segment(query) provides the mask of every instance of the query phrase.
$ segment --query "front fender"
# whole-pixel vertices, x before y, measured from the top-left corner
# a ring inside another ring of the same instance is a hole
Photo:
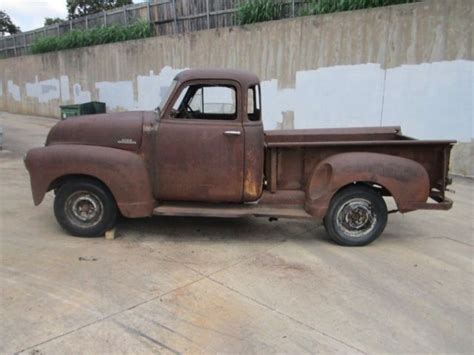
[[[353,153],[344,153],[331,156],[318,164],[313,171],[306,187],[306,194],[305,209],[315,217],[323,218],[334,195],[339,189],[352,183],[365,182],[378,184],[388,190],[393,197],[400,212],[408,212],[412,203],[422,203],[428,199],[430,186],[429,179],[426,169],[420,164],[412,160],[400,157],[383,154],[373,153],[357,152]]]
[[[51,188],[51,184],[58,179],[70,175],[84,175],[96,178],[106,185],[113,195],[122,214],[127,217],[142,217],[151,215],[154,207],[154,202],[149,175],[144,160],[138,155],[128,151],[105,147],[67,144],[69,145],[54,145],[30,150],[25,158],[25,164],[30,176],[34,205],[40,205],[47,191]]]

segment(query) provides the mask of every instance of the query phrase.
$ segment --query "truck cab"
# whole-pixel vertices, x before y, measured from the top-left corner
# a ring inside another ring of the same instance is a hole
[[[160,118],[154,143],[154,194],[159,200],[178,201],[229,202],[236,203],[254,201],[261,197],[263,185],[264,134],[261,116],[261,97],[258,77],[248,72],[233,70],[192,70],[179,73],[172,84],[170,92],[158,113]]]

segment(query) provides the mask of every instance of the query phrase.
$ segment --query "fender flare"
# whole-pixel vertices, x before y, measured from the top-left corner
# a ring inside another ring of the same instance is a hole
[[[108,147],[68,144],[62,144],[32,149],[27,154],[25,158],[25,165],[29,172],[34,204],[39,206],[48,190],[52,189],[52,183],[63,177],[80,175],[95,178],[102,182],[110,191],[114,197],[120,212],[127,217],[143,217],[151,215],[155,204],[152,192],[151,182],[146,165],[142,157],[132,152]]]
[[[380,185],[386,189],[394,199],[400,212],[407,212],[411,210],[410,205],[424,202],[429,198],[430,183],[428,174],[425,168],[419,163],[409,159],[385,154],[361,152],[335,154],[322,161],[313,169],[306,187],[306,193],[305,208],[307,212],[316,217],[323,218],[335,193],[340,189],[350,184],[362,182]]]

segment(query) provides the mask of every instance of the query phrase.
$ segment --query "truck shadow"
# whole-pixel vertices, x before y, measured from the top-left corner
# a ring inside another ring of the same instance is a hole
[[[239,218],[181,217],[155,216],[150,218],[134,219],[120,218],[117,224],[116,237],[125,239],[130,238],[144,240],[160,240],[177,242],[198,241],[245,241],[249,242],[297,240],[329,240],[321,222],[310,220],[280,219],[276,221],[271,221],[267,218],[245,217]]]

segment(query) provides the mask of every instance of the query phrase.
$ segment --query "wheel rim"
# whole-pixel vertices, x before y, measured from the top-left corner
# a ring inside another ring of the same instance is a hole
[[[65,211],[68,218],[72,223],[82,227],[91,227],[99,223],[103,216],[104,210],[102,202],[98,196],[88,191],[77,191],[69,196],[66,202]]]
[[[348,236],[356,238],[361,238],[370,234],[375,228],[377,221],[377,217],[375,213],[371,202],[368,200],[360,198],[355,198],[345,202],[338,210],[336,222],[338,228],[342,230]]]

